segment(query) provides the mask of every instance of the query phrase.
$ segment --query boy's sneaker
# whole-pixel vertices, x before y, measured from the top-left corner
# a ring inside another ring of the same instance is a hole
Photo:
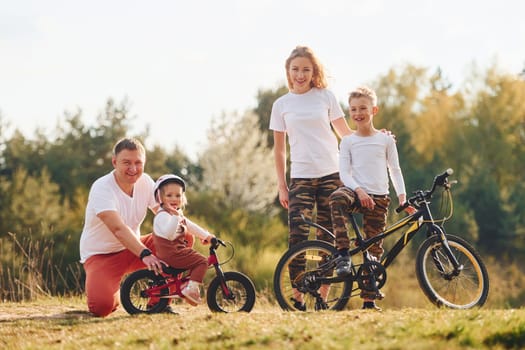
[[[371,310],[382,311],[382,309],[376,305],[374,301],[365,301],[363,304],[362,309]]]
[[[188,303],[193,306],[197,306],[198,304],[202,303],[202,300],[200,294],[200,289],[198,284],[196,283],[192,283],[192,281],[189,282],[187,286],[182,289],[181,293],[185,298]]]
[[[336,264],[336,268],[335,269],[337,276],[346,276],[352,273],[351,265],[350,256],[346,255],[340,255]]]

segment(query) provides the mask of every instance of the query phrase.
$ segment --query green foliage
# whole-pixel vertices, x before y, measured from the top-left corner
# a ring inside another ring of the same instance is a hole
[[[8,200],[5,208],[10,215],[5,217],[3,223],[8,228],[14,232],[24,233],[37,236],[49,234],[61,224],[62,208],[58,191],[58,185],[50,181],[50,176],[45,166],[38,177],[29,176],[27,170],[20,168],[16,170],[13,175],[13,181],[8,185],[4,184],[3,188],[4,194]]]
[[[525,81],[522,76],[500,72],[496,65],[483,72],[473,70],[463,86],[453,87],[441,71],[407,64],[393,68],[377,78],[372,85],[378,93],[380,112],[374,121],[377,127],[390,130],[395,134],[408,193],[429,187],[434,175],[450,167],[455,170],[453,178],[460,181],[454,188],[455,208],[454,217],[444,225],[447,230],[466,238],[484,253],[500,256],[507,254],[517,260],[522,260],[525,248],[525,186],[523,179],[525,164]],[[55,281],[50,293],[59,293],[67,288],[70,278],[75,283],[82,278],[78,262],[78,245],[89,188],[95,179],[111,170],[111,151],[115,141],[124,136],[135,136],[147,143],[148,129],[138,135],[129,135],[133,119],[127,100],[117,103],[108,99],[94,126],[84,124],[81,111],[65,114],[62,126],[57,126],[51,139],[38,130],[30,140],[16,130],[8,135],[9,124],[0,116],[0,235],[3,257],[0,274],[3,279],[18,264],[24,264],[11,251],[15,244],[9,241],[9,232],[15,233],[22,243],[26,239],[44,240],[53,246],[53,260],[48,263],[46,269],[63,275]],[[259,288],[266,288],[278,257],[286,248],[287,231],[286,212],[276,201],[276,181],[272,151],[273,139],[268,127],[273,102],[288,91],[284,84],[274,89],[258,90],[257,107],[243,114],[226,113],[210,126],[207,149],[193,162],[179,147],[169,152],[158,144],[147,150],[146,172],[155,179],[163,173],[172,172],[183,176],[188,182],[189,205],[186,212],[188,216],[217,234],[232,241],[236,247],[236,264],[249,272]],[[151,213],[142,227],[144,232],[151,232]],[[76,271],[77,277],[65,277],[67,271]]]
[[[259,129],[263,131],[268,130],[269,126],[272,107],[275,100],[279,97],[289,92],[289,88],[284,84],[279,86],[275,89],[265,90],[259,90],[257,94],[257,99],[258,103],[256,109],[255,107],[254,112],[258,117],[258,121]],[[273,135],[270,133],[268,133],[267,138],[267,143],[269,148],[273,148]]]

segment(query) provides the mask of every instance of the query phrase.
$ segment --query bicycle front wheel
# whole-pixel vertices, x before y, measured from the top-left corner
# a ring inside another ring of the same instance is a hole
[[[321,284],[319,278],[327,278],[336,277],[335,273],[333,268],[327,270],[326,268],[320,269],[320,265],[325,264],[328,258],[336,254],[337,250],[334,246],[326,242],[318,240],[309,240],[297,244],[288,249],[278,262],[274,275],[274,291],[278,302],[282,309],[290,311],[295,311],[299,310],[294,305],[294,299],[298,290],[302,292],[307,311],[316,311],[324,309],[341,310],[345,307],[348,302],[352,289],[352,280],[349,278],[343,280],[338,279],[328,284]],[[296,276],[291,278],[290,271],[290,266],[297,266],[298,260],[305,268]],[[322,296],[322,303],[319,303],[318,296]]]
[[[467,309],[483,305],[487,300],[489,289],[489,279],[487,270],[479,254],[470,244],[460,237],[450,235],[446,235],[451,252],[460,264],[460,269],[456,271],[445,251],[443,244],[438,236],[433,236],[424,241],[417,252],[416,265],[416,274],[421,288],[430,301],[439,306],[443,306],[454,309]]]
[[[256,296],[255,288],[252,281],[245,275],[239,272],[230,271],[224,273],[224,280],[223,280],[217,276],[211,282],[207,291],[207,304],[211,311],[228,313],[235,312],[250,312],[255,304]]]
[[[169,289],[163,276],[157,275],[152,271],[144,269],[133,272],[125,279],[121,286],[120,293],[120,297],[122,305],[129,314],[149,313],[148,314],[158,313],[164,310],[168,304],[169,299],[160,297],[169,295]],[[148,291],[154,288],[158,290],[149,294]]]

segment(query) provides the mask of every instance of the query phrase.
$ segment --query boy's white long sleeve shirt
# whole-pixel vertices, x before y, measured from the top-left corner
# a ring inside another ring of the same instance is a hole
[[[389,193],[389,174],[395,189],[397,196],[406,193],[404,181],[399,161],[398,154],[394,139],[391,136],[381,132],[378,132],[371,136],[364,137],[353,134],[346,136],[341,140],[340,147],[340,177],[345,186],[353,190],[359,187],[363,188],[368,194],[384,195]]]

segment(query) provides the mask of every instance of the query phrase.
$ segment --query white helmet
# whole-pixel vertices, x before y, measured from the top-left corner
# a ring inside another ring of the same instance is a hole
[[[185,192],[186,186],[185,181],[180,177],[176,175],[172,174],[166,174],[161,176],[157,179],[157,180],[154,187],[154,196],[157,203],[161,203],[160,198],[158,194],[160,187],[169,183],[175,183],[179,184],[182,188],[184,193]]]

